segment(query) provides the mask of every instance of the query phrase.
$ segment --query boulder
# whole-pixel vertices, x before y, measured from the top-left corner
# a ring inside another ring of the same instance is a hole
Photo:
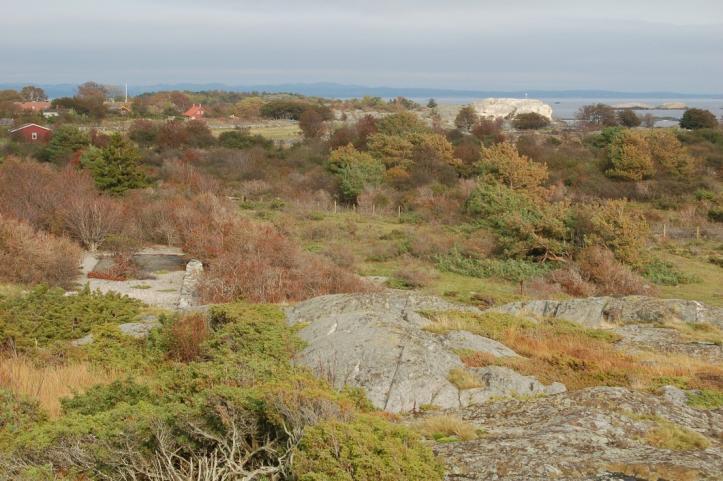
[[[137,322],[119,324],[118,328],[122,334],[137,339],[142,339],[147,338],[152,330],[161,327],[161,325],[156,316],[148,315],[143,317]],[[91,344],[94,342],[94,336],[90,333],[83,337],[72,341],[71,340],[71,345],[79,347]]]
[[[598,297],[563,300],[538,300],[517,302],[493,308],[490,310],[507,313],[566,319],[591,328],[607,327],[614,324],[643,323],[669,321],[678,321],[688,323],[711,323],[723,328],[723,309],[708,306],[697,301],[674,299],[661,299],[643,296],[628,296],[619,298],[609,297]]]
[[[483,118],[500,118],[509,119],[514,118],[517,114],[532,113],[536,113],[545,117],[549,120],[552,120],[552,107],[537,99],[494,98],[488,98],[483,100],[475,102],[472,104],[479,116]]]
[[[406,292],[388,290],[383,292],[366,294],[343,294],[322,296],[289,307],[286,311],[288,322],[292,325],[301,325],[300,336],[308,344],[295,361],[310,368],[339,388],[349,385],[364,388],[368,397],[375,407],[391,412],[413,411],[423,405],[434,405],[441,408],[456,408],[498,396],[513,395],[545,394],[559,391],[561,386],[554,386],[549,389],[532,378],[521,376],[512,370],[501,368],[468,369],[470,375],[478,377],[480,388],[461,391],[448,380],[451,369],[467,369],[459,358],[456,349],[470,349],[498,356],[515,356],[514,351],[493,340],[465,332],[454,331],[441,335],[423,329],[430,321],[421,313],[436,310],[457,310],[478,311],[474,308],[451,304],[439,298]]]
[[[186,310],[198,305],[199,301],[198,290],[197,288],[204,271],[202,262],[198,260],[192,259],[186,265],[184,277],[182,283],[178,304],[178,310]]]

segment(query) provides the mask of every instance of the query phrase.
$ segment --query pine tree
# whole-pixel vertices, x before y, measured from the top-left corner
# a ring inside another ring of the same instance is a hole
[[[111,138],[109,145],[101,149],[93,148],[85,153],[82,160],[83,167],[90,170],[98,187],[113,194],[121,194],[128,190],[145,186],[147,182],[146,176],[140,166],[140,154],[135,145],[118,134],[114,134]]]

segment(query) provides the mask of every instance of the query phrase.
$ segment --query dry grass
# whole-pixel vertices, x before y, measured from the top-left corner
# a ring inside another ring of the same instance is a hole
[[[61,413],[60,399],[82,392],[95,385],[112,383],[117,377],[116,373],[95,369],[86,363],[77,363],[65,365],[36,367],[29,359],[18,356],[0,357],[0,387],[6,388],[15,394],[35,400],[50,417],[58,417]]]
[[[182,317],[175,321],[171,327],[169,353],[172,358],[184,362],[190,362],[198,358],[201,354],[201,346],[209,335],[209,328],[206,318],[202,314],[194,313]]]
[[[619,337],[607,331],[584,328],[568,322],[548,320],[537,323],[519,317],[498,313],[486,313],[479,315],[467,313],[440,313],[431,315],[433,322],[424,328],[431,332],[442,333],[454,330],[465,330],[500,341],[524,357],[518,358],[478,358],[470,353],[463,353],[461,359],[471,367],[493,364],[507,366],[524,374],[537,376],[542,382],[562,381],[570,390],[603,385],[622,386],[640,389],[652,389],[664,384],[681,384],[688,388],[709,389],[719,391],[723,388],[723,367],[680,354],[641,353],[637,354],[626,353],[616,348],[613,344]]]
[[[700,434],[665,420],[656,420],[656,426],[646,433],[644,437],[645,441],[649,444],[656,447],[678,451],[700,450],[708,448],[711,445],[707,438]]]
[[[459,368],[452,368],[448,374],[448,380],[458,388],[458,389],[463,390],[469,389],[478,388],[482,386],[478,378],[471,373],[463,369]]]
[[[425,418],[414,424],[414,429],[426,438],[441,441],[466,441],[478,438],[479,432],[474,426],[458,417],[451,415],[438,415]]]

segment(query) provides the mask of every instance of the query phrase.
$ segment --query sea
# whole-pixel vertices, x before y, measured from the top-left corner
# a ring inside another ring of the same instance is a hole
[[[702,108],[710,111],[720,119],[723,115],[723,99],[687,98],[622,98],[618,99],[612,98],[552,98],[539,97],[538,99],[550,105],[553,110],[553,117],[559,120],[573,120],[581,106],[600,103],[609,105],[637,103],[651,106],[651,109],[633,109],[638,115],[652,114],[658,120],[678,121],[685,110],[658,109],[654,107],[667,103],[677,102],[685,104],[688,108]],[[474,98],[455,97],[457,98],[444,98],[434,99],[441,104],[466,104],[482,99]],[[427,99],[413,99],[421,104],[426,104]]]

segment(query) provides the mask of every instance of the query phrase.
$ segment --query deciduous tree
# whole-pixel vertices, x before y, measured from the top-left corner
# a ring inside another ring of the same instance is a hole
[[[48,98],[45,92],[42,88],[30,85],[22,88],[20,94],[25,101],[46,101]]]
[[[459,129],[465,132],[470,132],[479,120],[479,116],[475,109],[472,105],[468,105],[461,108],[455,119],[455,126]]]
[[[685,111],[680,121],[680,127],[686,129],[692,129],[715,128],[719,126],[718,121],[714,114],[707,110],[694,108]]]

